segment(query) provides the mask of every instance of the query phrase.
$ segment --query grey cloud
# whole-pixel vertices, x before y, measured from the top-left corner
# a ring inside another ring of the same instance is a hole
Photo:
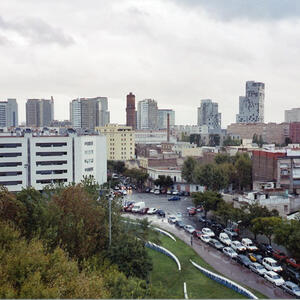
[[[300,18],[300,0],[183,0],[170,0],[176,3],[187,7],[198,8],[202,8],[208,12],[212,16],[226,20],[230,20],[238,18],[252,19],[263,20],[282,19],[287,18]]]
[[[34,43],[41,44],[57,44],[61,46],[67,46],[71,45],[75,43],[74,38],[64,33],[61,28],[54,27],[42,20],[37,18],[30,18],[20,19],[12,21],[5,20],[0,15],[0,29],[7,31],[13,31],[15,32],[24,38],[29,40]]]

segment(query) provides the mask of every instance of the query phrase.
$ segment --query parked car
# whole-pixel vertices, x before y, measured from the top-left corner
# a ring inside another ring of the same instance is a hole
[[[224,247],[224,245],[217,240],[215,239],[209,239],[211,240],[207,243],[209,244],[218,250],[219,250],[221,251]]]
[[[254,272],[255,273],[256,273],[261,276],[262,276],[268,271],[259,263],[256,262],[249,265],[250,270]]]
[[[225,228],[224,231],[232,240],[233,238],[238,236],[238,233],[233,230],[232,228]]]
[[[197,212],[195,208],[193,208],[188,211],[189,216],[193,216],[196,215]]]
[[[215,230],[220,232],[220,231],[224,230],[224,226],[222,224],[215,222],[214,221],[211,225],[211,227]]]
[[[178,195],[180,193],[176,190],[175,189],[172,193],[172,195]]]
[[[154,193],[155,195],[159,195],[160,194],[160,190],[159,189],[155,189]]]
[[[177,212],[175,215],[178,220],[180,219],[181,221],[183,216],[181,212]]]
[[[230,245],[233,249],[234,250],[237,252],[244,252],[246,251],[246,247],[245,246],[240,243],[242,242],[236,241],[231,241],[231,244]]]
[[[168,222],[172,224],[174,224],[177,220],[178,219],[174,216],[169,216],[168,218]]]
[[[241,242],[246,248],[249,251],[254,252],[258,250],[258,249],[253,243],[251,239],[247,238],[243,238]]]
[[[132,212],[132,210],[134,206],[134,204],[131,204],[123,209],[125,210],[123,211],[128,212]]]
[[[145,207],[143,208],[137,213],[142,214],[147,214],[147,213],[149,209],[148,207]]]
[[[151,209],[150,207],[147,213],[148,214],[155,214],[157,211],[157,209],[152,207]]]
[[[189,210],[194,209],[196,208],[192,206],[187,206],[189,207],[186,207],[187,212],[189,212]]]
[[[184,196],[184,191],[179,191],[178,194],[180,196]]]
[[[204,209],[202,205],[198,205],[196,208],[196,211],[200,213],[203,212]]]
[[[286,254],[278,250],[274,250],[273,253],[273,257],[278,260],[281,261],[286,260],[288,258]]]
[[[190,192],[185,191],[184,194],[184,196],[190,196]]]
[[[277,261],[272,258],[268,257],[264,258],[263,257],[262,263],[265,268],[270,271],[277,272],[281,272],[283,270],[281,266],[279,265],[278,265]]]
[[[286,274],[288,278],[288,279],[292,280],[300,284],[300,271],[296,269],[291,266],[287,266],[285,272],[286,270]]]
[[[156,214],[162,217],[165,217],[165,212],[163,210],[159,209],[156,211]]]
[[[224,247],[223,249],[223,253],[228,256],[232,258],[233,259],[237,257],[239,255],[230,247]]]
[[[150,193],[154,193],[155,189],[151,189],[150,192]]]
[[[200,238],[203,242],[208,243],[210,240],[211,239],[209,235],[203,234],[202,234]]]
[[[272,283],[277,286],[280,286],[284,284],[285,282],[283,278],[275,272],[273,271],[267,271],[264,275],[265,278]]]
[[[194,237],[200,239],[203,234],[202,231],[198,230],[195,230],[193,234]]]
[[[220,233],[219,238],[220,241],[227,246],[230,246],[232,241],[231,240],[226,233]]]
[[[201,216],[201,218],[200,216],[198,220],[200,220],[198,221],[205,224],[206,222],[206,221],[205,217]]]
[[[185,225],[184,228],[184,230],[191,234],[193,234],[193,233],[195,230],[195,228],[191,225]]]
[[[287,264],[295,268],[296,269],[300,269],[300,262],[295,260],[296,259],[291,258],[287,258],[286,261]]]
[[[184,228],[185,224],[182,222],[184,221],[178,220],[175,222],[175,226],[179,227],[180,228]]]
[[[168,195],[171,195],[172,193],[171,189],[170,191],[169,189],[167,192]]]
[[[248,253],[248,256],[251,261],[254,262],[262,263],[263,256],[259,254],[253,253]]]
[[[300,287],[296,284],[290,281],[286,281],[282,286],[283,289],[290,294],[296,297],[296,298],[300,298]]]
[[[179,196],[174,196],[172,197],[171,197],[167,200],[170,201],[177,201],[181,199]]]
[[[272,246],[268,244],[263,243],[259,245],[260,251],[266,256],[272,256],[273,250]]]
[[[145,204],[145,202],[136,202],[133,207],[132,210],[133,213],[137,213],[141,210],[146,207]]]
[[[250,259],[245,255],[239,254],[236,258],[237,262],[249,268],[249,267],[252,263]]]
[[[213,231],[209,228],[202,228],[202,233],[211,237],[214,237],[215,235]]]

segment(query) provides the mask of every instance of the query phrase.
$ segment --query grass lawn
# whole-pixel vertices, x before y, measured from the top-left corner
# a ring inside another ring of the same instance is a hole
[[[191,264],[189,260],[190,259],[202,266],[212,271],[217,272],[200,257],[198,255],[194,250],[179,239],[175,242],[169,238],[163,235],[158,235],[161,241],[161,245],[177,256],[181,264],[182,270],[178,271],[177,264],[170,258],[163,254],[151,249],[147,250],[153,261],[153,270],[150,276],[150,280],[154,287],[165,287],[167,294],[165,298],[184,298],[183,289],[183,283],[186,282],[188,295],[189,298],[215,298],[228,299],[247,298],[242,295],[210,279],[204,275]],[[253,293],[260,298],[266,298],[264,295],[252,290]]]

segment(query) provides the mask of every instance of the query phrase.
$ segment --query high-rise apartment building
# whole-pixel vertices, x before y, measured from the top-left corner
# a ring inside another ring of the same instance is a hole
[[[115,124],[108,124],[105,126],[96,128],[97,131],[106,136],[107,154],[107,160],[130,160],[135,158],[135,139],[134,132],[131,126],[126,126]]]
[[[285,122],[300,122],[300,108],[294,108],[290,110],[285,110]]]
[[[158,111],[157,102],[154,100],[150,99],[146,99],[138,102],[137,121],[137,129],[141,130],[156,129],[158,128]]]
[[[265,84],[261,82],[247,81],[246,84],[246,96],[239,96],[239,113],[236,117],[236,123],[264,123],[264,111],[265,89]]]
[[[201,100],[201,105],[198,109],[198,123],[197,121],[198,126],[200,126],[207,125],[209,130],[221,129],[221,113],[218,112],[218,103],[212,102],[212,100],[210,99],[203,99],[205,100]]]
[[[175,124],[175,111],[170,109],[158,109],[158,129],[167,129],[167,124],[168,114],[169,116],[170,126],[174,126]]]
[[[40,99],[28,99],[26,103],[26,126],[37,127],[50,126],[51,123],[54,119],[54,101],[52,96],[50,100]]]
[[[104,126],[110,122],[110,113],[108,110],[108,101],[106,97],[96,97],[94,98],[86,98],[74,99],[70,104],[70,120],[74,128],[78,128],[93,129],[98,126]]]
[[[0,104],[0,127],[14,127],[18,126],[18,105],[16,101],[16,99],[9,99],[6,101],[1,101]]]
[[[135,95],[131,93],[130,92],[127,96],[126,111],[126,124],[127,126],[131,126],[133,130],[136,129],[136,119],[135,102]]]

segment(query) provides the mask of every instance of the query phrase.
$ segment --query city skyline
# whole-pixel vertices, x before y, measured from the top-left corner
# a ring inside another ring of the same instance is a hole
[[[242,4],[235,0],[226,1],[226,6],[220,1],[188,1],[168,0],[140,1],[134,0],[114,1],[89,1],[89,5],[76,1],[72,4],[66,0],[47,2],[48,6],[33,0],[22,3],[14,0],[0,3],[0,47],[2,72],[0,78],[2,84],[0,99],[16,98],[19,105],[19,122],[25,121],[25,101],[30,98],[41,98],[51,94],[56,100],[55,119],[68,119],[69,101],[79,97],[94,97],[100,94],[108,97],[111,114],[111,122],[125,124],[126,94],[131,90],[136,96],[136,102],[150,97],[159,102],[161,107],[175,109],[177,124],[197,124],[197,115],[195,109],[201,99],[218,99],[219,109],[222,114],[222,128],[235,121],[235,116],[239,111],[238,102],[239,96],[244,94],[244,83],[253,80],[266,83],[265,112],[265,121],[281,122],[285,119],[282,111],[297,107],[300,90],[297,80],[297,71],[300,66],[297,56],[300,42],[300,4],[296,1],[251,1]],[[55,6],[56,16],[49,15]]]

